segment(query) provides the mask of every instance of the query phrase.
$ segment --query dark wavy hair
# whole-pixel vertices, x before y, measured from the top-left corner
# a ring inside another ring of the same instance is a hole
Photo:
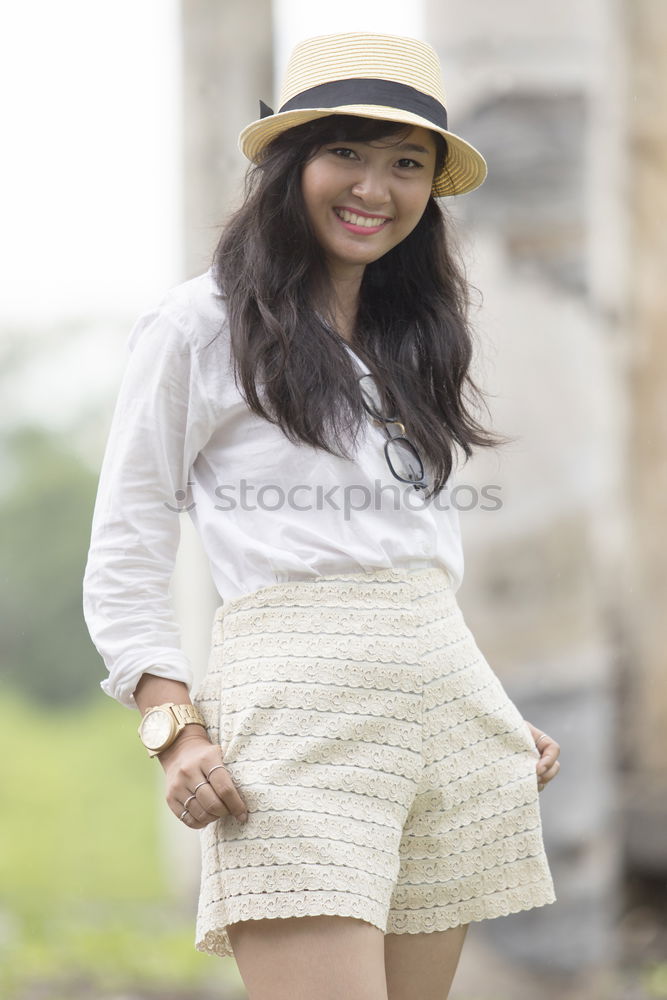
[[[345,115],[331,115],[284,131],[267,146],[260,163],[247,170],[244,202],[225,225],[213,257],[213,276],[226,300],[236,383],[252,411],[280,427],[287,437],[350,459],[347,447],[368,419],[362,401],[357,369],[341,338],[327,321],[330,287],[324,255],[307,217],[301,186],[302,168],[324,144],[334,141],[400,141],[412,128],[408,125]],[[468,373],[472,357],[472,334],[467,318],[470,294],[462,262],[457,263],[443,212],[431,196],[418,225],[404,240],[379,259],[366,266],[361,285],[357,323],[351,347],[365,361],[375,377],[388,414],[399,416],[432,476],[432,497],[445,486],[454,465],[455,444],[470,458],[473,446],[493,447],[511,440],[485,431],[467,409],[465,395],[482,402],[484,397]],[[447,148],[444,138],[437,134],[436,174],[446,163]]]

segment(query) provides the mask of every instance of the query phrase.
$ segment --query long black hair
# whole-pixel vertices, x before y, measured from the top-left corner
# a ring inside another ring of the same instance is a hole
[[[323,144],[335,141],[399,140],[412,129],[409,125],[346,115],[331,115],[283,131],[267,147],[260,163],[248,169],[243,203],[226,224],[213,257],[213,276],[226,301],[237,384],[251,410],[279,426],[288,438],[349,458],[348,445],[368,418],[363,406],[357,371],[343,340],[322,315],[322,292],[330,288],[324,254],[309,223],[301,189],[302,168]],[[470,302],[464,266],[455,256],[445,216],[432,196],[418,224],[403,241],[365,268],[352,347],[374,374],[385,405],[398,415],[430,470],[433,496],[445,486],[454,465],[456,444],[470,458],[473,446],[493,447],[511,440],[486,431],[467,410],[465,395],[482,403],[483,395],[468,373],[472,357],[472,334],[467,318]],[[443,137],[434,132],[437,141],[436,174],[446,165],[447,146]]]

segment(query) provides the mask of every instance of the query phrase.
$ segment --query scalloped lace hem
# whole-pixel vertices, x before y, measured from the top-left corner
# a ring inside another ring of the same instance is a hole
[[[375,926],[384,932],[386,922],[386,913],[383,907],[369,899],[344,893],[327,892],[259,894],[241,901],[229,900],[228,905],[232,910],[227,919],[227,923],[222,922],[220,927],[203,932],[198,931],[195,943],[195,950],[221,957],[233,956],[233,951],[227,930],[229,924],[243,920],[299,917],[325,915],[357,918]]]
[[[390,912],[385,920],[379,913],[371,914],[367,906],[360,906],[353,902],[348,906],[314,899],[304,898],[278,901],[282,904],[278,909],[274,902],[267,913],[267,897],[259,898],[254,905],[244,904],[243,912],[223,926],[205,932],[197,936],[195,946],[197,951],[220,957],[233,957],[233,950],[227,929],[230,924],[241,920],[331,915],[360,919],[377,927],[385,934],[411,934],[436,932],[473,922],[478,922],[553,904],[557,898],[552,886],[540,882],[507,892],[502,892],[427,911],[423,909]]]

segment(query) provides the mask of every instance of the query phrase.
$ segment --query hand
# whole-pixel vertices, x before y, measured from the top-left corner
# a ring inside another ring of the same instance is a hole
[[[560,745],[549,736],[526,721],[536,746],[540,754],[536,767],[538,783],[538,791],[542,791],[546,784],[554,778],[560,772],[560,763],[557,758],[560,754]]]
[[[247,817],[247,807],[238,792],[227,770],[222,764],[221,747],[210,743],[201,726],[189,726],[170,746],[158,756],[167,777],[167,803],[174,814],[191,829],[202,829],[211,823],[231,814],[244,822]],[[196,731],[188,734],[187,729]]]

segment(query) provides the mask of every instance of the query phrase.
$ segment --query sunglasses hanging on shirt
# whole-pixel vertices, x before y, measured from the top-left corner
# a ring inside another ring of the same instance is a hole
[[[423,462],[415,446],[405,435],[405,426],[397,416],[387,416],[383,414],[379,394],[372,375],[364,374],[358,378],[361,391],[363,405],[376,424],[382,426],[387,437],[384,447],[384,452],[388,466],[393,476],[400,481],[412,484],[417,490],[426,488],[428,484],[425,478]],[[391,434],[389,428],[394,425],[400,429],[400,433],[396,435]]]

